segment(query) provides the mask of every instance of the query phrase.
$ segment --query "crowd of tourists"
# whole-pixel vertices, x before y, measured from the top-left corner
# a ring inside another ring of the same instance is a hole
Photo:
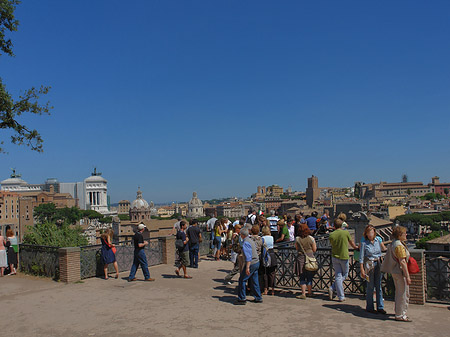
[[[395,287],[395,321],[411,322],[406,313],[409,301],[410,269],[408,262],[410,258],[406,243],[406,228],[398,226],[393,229],[394,241],[386,248],[381,237],[377,235],[376,228],[370,224],[366,227],[361,241],[356,245],[347,229],[346,214],[339,214],[332,222],[327,211],[319,218],[316,211],[306,218],[301,214],[296,215],[293,219],[289,217],[279,218],[273,212],[266,218],[253,212],[232,223],[225,218],[219,219],[212,218],[207,224],[213,244],[213,256],[217,260],[221,257],[225,259],[229,258],[233,264],[233,268],[225,277],[225,283],[230,285],[234,276],[239,274],[238,287],[238,297],[235,304],[240,305],[246,304],[246,296],[249,291],[255,298],[254,303],[262,303],[262,295],[275,294],[275,277],[278,261],[273,249],[275,244],[281,249],[285,243],[292,242],[296,250],[296,257],[294,265],[294,273],[299,277],[301,290],[297,298],[302,299],[313,296],[312,283],[319,266],[315,257],[317,247],[315,236],[328,233],[331,246],[331,260],[335,275],[334,282],[328,290],[328,296],[331,301],[336,297],[339,302],[345,302],[344,284],[349,272],[349,246],[356,250],[359,261],[361,278],[366,281],[366,309],[367,313],[386,315],[383,298],[381,281],[383,272],[392,274]],[[224,243],[226,250],[221,250]],[[376,300],[374,304],[374,293]]]
[[[7,270],[7,275],[16,275],[16,272],[18,260],[18,240],[10,226],[6,226],[6,235],[5,237],[0,234],[0,277],[3,277],[5,273],[5,270]]]

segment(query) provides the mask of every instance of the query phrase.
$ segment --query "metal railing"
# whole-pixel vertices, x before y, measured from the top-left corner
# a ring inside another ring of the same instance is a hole
[[[276,272],[276,287],[289,288],[300,289],[300,281],[298,275],[294,272],[294,267],[298,254],[292,242],[287,244],[279,245],[274,247],[274,251],[277,257],[278,264]],[[315,254],[319,267],[313,279],[313,289],[318,290],[328,290],[334,281],[334,271],[332,266],[331,253],[331,248],[318,248]],[[348,277],[344,282],[344,290],[346,293],[359,294],[365,294],[366,290],[366,282],[360,278],[360,266],[359,261],[354,259],[353,252],[350,250],[349,269]],[[391,298],[394,296],[394,285],[391,277],[383,274],[382,286],[385,298]]]
[[[80,247],[80,267],[81,279],[98,276],[104,276],[101,254],[101,245],[95,245],[93,246],[88,246]],[[133,242],[129,240],[115,243],[116,249],[116,260],[118,264],[119,272],[127,271],[131,269],[134,257],[134,249]],[[158,238],[150,240],[150,244],[145,247],[144,249],[147,259],[148,265],[151,266],[162,264],[163,258],[162,240]],[[113,263],[108,266],[108,272],[114,272]]]
[[[20,256],[20,260],[19,267],[21,272],[41,276],[50,277],[54,279],[59,279],[59,258],[58,247],[20,244],[19,248]]]
[[[426,297],[427,301],[446,303],[450,303],[450,252],[446,251],[425,251],[426,276],[427,280]]]

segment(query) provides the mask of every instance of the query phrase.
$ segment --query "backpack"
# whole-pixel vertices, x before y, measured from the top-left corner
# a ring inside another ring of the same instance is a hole
[[[251,214],[247,216],[245,223],[249,223],[249,224],[253,225],[252,218],[253,218],[253,214]]]
[[[271,256],[267,247],[265,244],[264,240],[262,237],[263,246],[262,244],[261,257],[261,262],[264,267],[271,267],[272,262],[271,260]]]

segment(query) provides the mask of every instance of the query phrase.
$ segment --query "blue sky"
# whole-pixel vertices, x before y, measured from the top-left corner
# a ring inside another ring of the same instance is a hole
[[[407,173],[411,181],[429,182],[435,174],[450,182],[449,130],[450,122],[450,2],[446,1],[265,1],[118,1],[114,0],[74,1],[23,1],[15,12],[20,22],[19,31],[9,35],[13,40],[16,57],[0,56],[0,75],[12,95],[32,86],[49,85],[53,87],[48,97],[54,107],[51,116],[23,117],[23,121],[39,130],[44,140],[44,154],[33,153],[28,148],[6,144],[8,155],[0,154],[0,177],[9,177],[9,167],[15,167],[29,183],[41,183],[48,177],[57,177],[61,182],[82,181],[96,165],[107,180],[112,202],[122,199],[134,200],[138,185],[144,191],[144,198],[158,202],[189,200],[194,190],[203,199],[227,196],[247,196],[256,191],[256,186],[275,184],[304,191],[307,178],[313,174],[319,177],[319,186],[351,186],[355,182],[400,181],[402,173]]]

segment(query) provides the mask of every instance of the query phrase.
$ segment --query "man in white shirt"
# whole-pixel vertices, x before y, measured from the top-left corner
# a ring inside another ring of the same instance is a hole
[[[271,234],[275,242],[278,238],[278,229],[277,224],[280,219],[275,215],[275,211],[273,210],[270,211],[271,215],[271,216],[267,218],[270,224],[270,228]]]

